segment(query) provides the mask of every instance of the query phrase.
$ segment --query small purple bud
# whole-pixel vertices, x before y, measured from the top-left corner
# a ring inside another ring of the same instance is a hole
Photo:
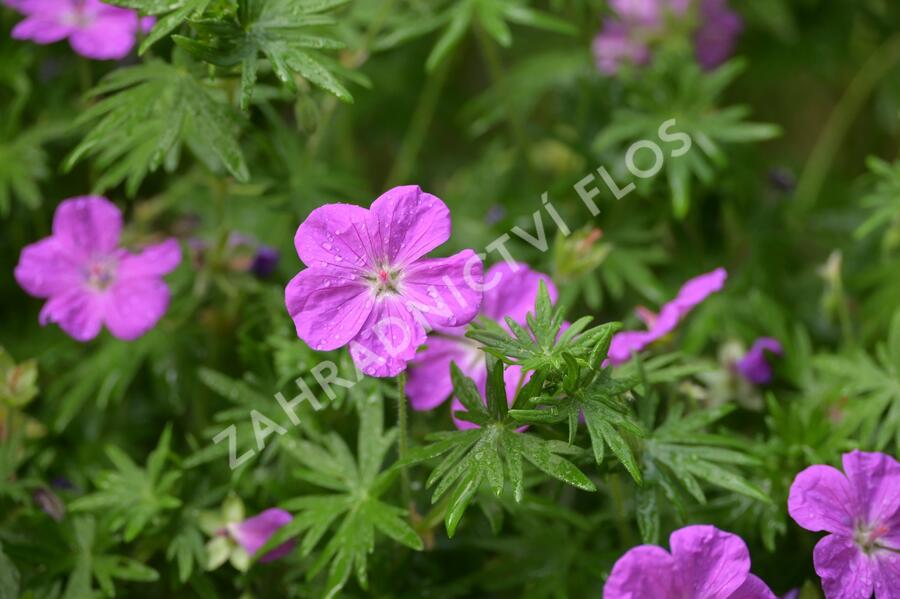
[[[279,252],[274,248],[267,246],[260,246],[257,251],[250,268],[251,272],[259,278],[267,278],[276,270],[279,259]]]

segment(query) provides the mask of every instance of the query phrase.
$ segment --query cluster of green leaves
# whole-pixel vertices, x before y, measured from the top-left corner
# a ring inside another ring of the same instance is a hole
[[[697,179],[705,185],[711,184],[715,179],[716,170],[727,165],[728,155],[724,148],[726,144],[759,142],[777,136],[780,131],[776,125],[748,122],[749,108],[740,106],[719,108],[720,96],[745,67],[740,61],[732,61],[707,74],[696,63],[685,63],[675,69],[661,60],[654,64],[655,75],[636,77],[626,89],[630,97],[626,107],[614,111],[610,124],[592,141],[595,152],[602,153],[637,140],[658,140],[661,123],[675,119],[674,129],[689,135],[693,150],[665,161],[664,169],[670,192],[673,214],[682,220],[689,211],[693,180]]]
[[[330,530],[330,536],[306,574],[312,579],[329,566],[323,596],[330,598],[338,595],[353,572],[362,589],[368,589],[367,557],[375,550],[375,531],[414,550],[423,550],[423,541],[409,523],[406,509],[388,503],[382,498],[397,480],[399,472],[397,468],[381,468],[397,437],[397,428],[383,430],[384,406],[380,393],[358,397],[356,407],[359,414],[359,426],[355,457],[346,443],[337,433],[332,432],[317,436],[309,441],[294,441],[291,453],[302,466],[292,471],[296,479],[334,493],[322,494],[306,494],[284,502],[282,507],[295,513],[294,519],[271,538],[259,554],[299,534],[304,536],[299,548],[302,555],[309,555]]]

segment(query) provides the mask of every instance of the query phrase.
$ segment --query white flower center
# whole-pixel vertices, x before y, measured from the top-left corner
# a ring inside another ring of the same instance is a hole
[[[117,264],[114,260],[108,258],[92,259],[85,269],[84,274],[85,280],[88,287],[96,291],[105,291],[114,283],[116,274]]]

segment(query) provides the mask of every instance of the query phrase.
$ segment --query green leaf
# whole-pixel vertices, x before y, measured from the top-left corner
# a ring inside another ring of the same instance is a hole
[[[257,79],[257,56],[261,54],[269,61],[276,76],[290,90],[295,90],[294,76],[299,75],[345,102],[352,103],[353,97],[341,83],[337,74],[343,74],[344,69],[318,52],[322,50],[340,49],[344,45],[336,39],[320,35],[322,27],[336,23],[335,19],[323,13],[339,6],[346,1],[274,0],[241,0],[237,18],[195,21],[192,25],[199,35],[198,39],[175,37],[176,43],[198,59],[220,67],[241,66],[241,109],[248,111]]]
[[[335,596],[344,586],[354,570],[360,586],[367,588],[367,557],[374,550],[376,530],[393,540],[415,550],[422,550],[425,544],[408,522],[406,510],[380,500],[396,478],[397,466],[380,472],[383,462],[396,437],[396,430],[383,431],[384,401],[378,392],[356,399],[360,423],[356,458],[351,454],[345,442],[334,432],[315,438],[314,443],[302,442],[300,449],[292,454],[312,475],[304,478],[315,485],[317,480],[327,480],[326,488],[339,492],[335,494],[299,496],[282,504],[284,508],[296,512],[292,521],[277,531],[255,555],[260,557],[292,537],[305,533],[301,548],[303,555],[309,554],[330,529],[333,533],[306,576],[313,578],[329,564],[325,596]]]
[[[248,181],[249,173],[236,135],[237,123],[228,106],[217,100],[211,92],[185,70],[153,60],[145,64],[114,71],[91,92],[91,96],[107,95],[78,117],[76,127],[92,124],[92,128],[66,159],[64,167],[68,170],[88,155],[103,173],[94,189],[101,191],[125,182],[128,195],[134,195],[145,177],[166,163],[167,169],[176,166],[168,160],[178,155],[182,144],[187,144],[196,156],[215,172],[225,169],[241,182]]]

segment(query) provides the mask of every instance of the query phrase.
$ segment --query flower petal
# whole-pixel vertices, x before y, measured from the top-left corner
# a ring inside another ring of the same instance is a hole
[[[367,375],[377,377],[390,377],[399,374],[415,356],[417,350],[426,340],[425,329],[406,306],[402,298],[395,296],[385,296],[376,300],[367,319],[350,345],[350,351],[357,368]]]
[[[33,14],[28,16],[14,27],[10,36],[18,40],[29,40],[39,44],[51,44],[66,38],[75,30],[73,26],[64,24],[50,14]]]
[[[663,306],[650,332],[654,339],[658,339],[673,331],[681,320],[699,304],[712,294],[721,290],[727,279],[727,271],[723,268],[718,268],[713,271],[700,275],[689,280],[682,286],[674,299]]]
[[[881,453],[872,453],[855,450],[844,455],[842,460],[844,471],[857,498],[858,505],[863,512],[857,515],[864,516],[866,523],[872,525],[886,525],[897,517],[900,510],[900,462],[888,455]]]
[[[676,587],[677,578],[675,561],[672,556],[660,547],[649,545],[642,545],[629,549],[615,564],[603,590],[603,599],[679,599],[681,590]]]
[[[431,327],[455,327],[467,324],[478,314],[482,304],[483,266],[479,257],[471,250],[465,250],[447,258],[423,259],[410,264],[404,271],[400,292],[407,301],[407,308],[418,311]]]
[[[630,360],[633,354],[638,353],[655,340],[647,331],[624,331],[613,335],[608,353],[608,360],[613,365],[617,365],[622,364]]]
[[[83,56],[98,60],[118,60],[126,57],[131,51],[135,44],[138,25],[138,17],[136,12],[108,6],[115,11],[104,11],[96,15],[88,25],[76,29],[70,36],[69,40],[73,49]]]
[[[99,333],[102,325],[104,296],[79,288],[73,288],[61,294],[55,295],[47,301],[40,312],[39,318],[40,324],[56,323],[69,335],[77,341],[86,342],[96,337]]]
[[[553,282],[548,275],[534,271],[525,264],[519,263],[515,269],[504,261],[491,267],[485,275],[485,286],[490,288],[485,290],[482,313],[505,326],[504,318],[509,317],[521,325],[525,325],[527,314],[533,311],[541,280],[546,284],[551,301],[555,303],[558,298],[558,292]]]
[[[323,351],[332,350],[347,344],[357,335],[372,311],[375,301],[372,292],[357,275],[345,271],[320,268],[307,268],[295,276],[284,290],[286,307],[294,322],[298,336],[312,348]]]
[[[813,465],[800,472],[795,478],[791,486],[788,501],[788,513],[802,527],[811,531],[825,531],[851,535],[855,518],[860,515],[854,493],[846,477],[839,471],[829,466],[821,465]]]
[[[461,338],[434,336],[428,338],[426,347],[417,353],[410,365],[409,376],[406,391],[413,409],[421,411],[434,409],[448,399],[453,390],[450,374],[450,364],[455,361],[461,368],[468,363],[474,350]]]
[[[388,260],[389,264],[399,266],[412,263],[447,241],[451,232],[451,222],[449,210],[442,200],[433,195],[423,192],[419,186],[400,186],[387,191],[374,201],[370,208],[373,226],[377,228],[372,232],[377,234],[382,255]]]
[[[752,574],[750,574],[740,588],[731,595],[728,599],[776,599],[776,597],[769,587],[760,579]]]
[[[639,39],[638,35],[632,32],[629,26],[613,19],[607,19],[604,23],[602,30],[595,36],[592,46],[596,67],[602,73],[606,75],[615,75],[623,63],[641,65],[648,62],[651,55],[649,47]]]
[[[859,550],[850,538],[834,534],[831,534],[820,540],[815,547],[813,554],[814,565],[816,572],[822,579],[822,587],[825,592],[826,599],[870,599],[873,592],[875,572],[873,562]]]
[[[749,551],[744,541],[738,536],[707,525],[697,525],[681,528],[670,535],[671,550],[677,566],[683,589],[687,596],[697,599],[726,599],[743,585],[749,573],[750,565]]]
[[[145,247],[142,251],[136,254],[124,252],[120,259],[116,275],[118,279],[131,279],[147,277],[160,277],[169,273],[176,269],[180,263],[182,258],[180,244],[174,239],[169,239],[163,242]]]
[[[733,52],[739,36],[743,28],[742,19],[728,7],[727,0],[701,0],[700,5],[700,26],[696,32],[694,41],[697,59],[701,66],[706,69],[713,69],[729,58]]]
[[[883,551],[875,555],[875,576],[874,580],[875,594],[876,599],[897,599],[900,588],[900,554],[889,551]]]
[[[139,279],[119,280],[113,284],[105,295],[104,319],[107,327],[113,336],[120,339],[130,341],[141,337],[153,328],[166,312],[170,299],[169,287],[162,280],[155,278],[137,278]]]
[[[252,556],[268,541],[270,537],[282,527],[292,521],[292,515],[284,510],[277,508],[270,508],[253,517],[249,518],[238,524],[232,524],[228,526],[228,530],[232,537]],[[292,539],[277,547],[260,558],[260,562],[268,562],[283,557],[292,551],[295,543]]]
[[[377,256],[369,224],[370,218],[368,210],[359,206],[348,204],[328,204],[316,208],[298,228],[294,241],[299,258],[309,267],[328,267],[356,272],[360,270],[374,268]]]
[[[59,240],[53,237],[49,237],[23,248],[19,261],[14,271],[15,279],[22,288],[32,296],[45,298],[82,285],[83,279],[80,273],[81,264]]]
[[[53,235],[73,250],[87,256],[112,253],[117,247],[122,227],[122,214],[118,207],[104,197],[96,196],[82,196],[65,200],[57,207],[53,222]]]

